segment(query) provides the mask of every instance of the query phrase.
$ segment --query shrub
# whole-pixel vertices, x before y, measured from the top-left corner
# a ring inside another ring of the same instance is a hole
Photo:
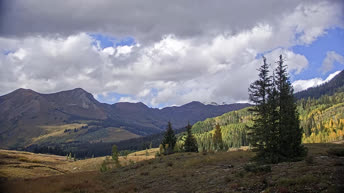
[[[314,157],[312,156],[307,156],[305,160],[307,165],[313,165],[314,163]]]
[[[235,173],[235,177],[238,177],[243,178],[244,177],[244,173],[245,172],[241,171],[237,173]]]
[[[173,166],[173,162],[170,161],[166,163],[166,166],[171,167]]]
[[[118,149],[116,145],[113,145],[112,150],[112,158],[118,168],[120,165],[119,160],[119,156]]]
[[[132,160],[129,160],[129,165],[134,165],[136,163]]]
[[[230,181],[231,183],[232,179],[230,176],[225,176],[224,180],[225,178],[225,182],[229,183]]]
[[[100,172],[106,172],[108,169],[107,165],[109,161],[109,159],[107,156],[104,161],[103,159],[103,161],[100,167]]]
[[[339,157],[344,156],[344,148],[332,148],[327,151],[327,153],[330,155],[339,156],[341,156]]]
[[[256,173],[264,173],[271,172],[271,167],[270,165],[266,165],[250,164],[246,164],[244,167],[245,171]]]
[[[148,176],[149,174],[149,172],[141,172],[140,175],[144,176]]]

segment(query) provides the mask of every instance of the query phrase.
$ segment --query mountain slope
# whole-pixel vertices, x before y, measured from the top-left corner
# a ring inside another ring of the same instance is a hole
[[[206,118],[220,115],[226,112],[243,108],[248,106],[248,104],[215,105],[205,105],[198,102],[194,102],[178,107],[169,107],[161,109],[151,108],[142,103],[118,103],[111,105],[98,102],[91,94],[80,88],[51,94],[41,94],[28,89],[19,89],[0,97],[0,148],[16,148],[34,144],[50,144],[73,143],[89,142],[93,143],[102,142],[113,142],[161,132],[165,127],[168,121],[172,122],[174,128],[180,128],[185,126],[188,121],[192,124]]]
[[[344,70],[343,70],[332,79],[328,82],[316,87],[312,87],[307,89],[303,91],[301,91],[295,94],[295,98],[300,99],[302,98],[307,99],[308,97],[315,98],[315,99],[319,98],[323,95],[332,95],[336,92],[343,92],[344,90]]]

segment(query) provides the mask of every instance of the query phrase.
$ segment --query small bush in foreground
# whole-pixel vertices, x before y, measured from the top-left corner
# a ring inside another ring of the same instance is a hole
[[[264,173],[271,172],[271,166],[269,165],[264,165],[250,164],[246,164],[244,167],[245,171],[256,173]]]
[[[312,156],[307,156],[305,160],[307,165],[313,165],[314,163],[314,157]]]
[[[167,168],[168,167],[172,167],[173,166],[173,162],[170,161],[166,163]]]
[[[332,148],[327,151],[327,152],[329,155],[340,156],[340,157],[344,156],[344,148]]]

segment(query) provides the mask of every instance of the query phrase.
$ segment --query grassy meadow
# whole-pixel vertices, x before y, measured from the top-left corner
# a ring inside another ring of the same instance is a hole
[[[301,161],[280,163],[279,164],[258,166],[250,165],[250,160],[255,154],[247,148],[233,149],[227,152],[177,153],[166,156],[156,156],[157,148],[135,152],[119,158],[122,167],[116,168],[113,164],[106,172],[100,173],[99,168],[105,157],[100,157],[74,161],[68,160],[63,156],[37,154],[25,152],[1,150],[0,154],[1,158],[0,171],[2,185],[1,188],[6,192],[10,193],[35,192],[68,192],[72,193],[81,192],[337,192],[341,190],[344,177],[344,163],[343,154],[344,145],[341,141],[336,143],[316,144],[306,144],[309,150],[307,158]]]

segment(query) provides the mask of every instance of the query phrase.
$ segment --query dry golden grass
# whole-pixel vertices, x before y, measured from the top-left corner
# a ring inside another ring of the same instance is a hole
[[[82,160],[73,161],[71,160],[67,160],[65,156],[50,155],[44,154],[37,154],[29,152],[18,151],[4,150],[0,150],[0,177],[7,178],[35,178],[45,176],[56,175],[68,173],[73,173],[89,171],[99,171],[100,166],[105,159],[105,157],[99,157]],[[120,164],[124,166],[133,163],[139,162],[145,160],[152,159],[156,156],[148,155],[150,156],[143,155],[139,152],[137,156],[133,155],[123,156],[119,157]],[[149,151],[153,152],[152,150]]]
[[[149,156],[155,156],[158,151],[159,153],[159,148],[153,148],[149,149],[140,151],[134,152],[128,155],[129,156],[144,156],[148,155]]]
[[[0,176],[4,178],[27,178],[47,176],[52,175],[63,174],[69,172],[57,167],[60,165],[65,163],[65,157],[52,155],[37,154],[26,152],[16,151],[0,150],[0,158],[1,162],[0,167]]]
[[[80,127],[88,125],[86,124],[80,124],[74,123],[74,124],[56,125],[51,125],[41,126],[39,127],[43,129],[48,133],[44,135],[41,135],[38,137],[32,139],[33,143],[34,142],[51,137],[61,136],[65,134],[64,131],[66,129],[71,129],[71,130],[76,128],[77,129],[82,128]]]
[[[115,142],[119,141],[124,140],[135,138],[137,138],[140,136],[121,128],[109,127],[104,129],[107,131],[107,135],[104,137],[90,141],[93,142],[101,142],[99,141],[106,142]]]
[[[208,153],[177,153],[166,156],[159,156],[152,160],[157,149],[148,150],[148,156],[146,156],[146,150],[128,155],[126,158],[120,156],[120,163],[125,166],[114,168],[104,173],[100,173],[96,166],[102,162],[105,158],[104,157],[72,162],[56,159],[59,162],[64,162],[60,168],[69,172],[67,174],[21,180],[15,179],[10,179],[4,184],[5,192],[11,193],[28,192],[57,192],[340,192],[344,172],[344,161],[342,158],[330,155],[327,153],[330,148],[344,148],[344,144],[306,144],[309,150],[309,155],[314,157],[312,162],[308,162],[304,160],[296,162],[288,162],[270,165],[271,171],[262,171],[255,173],[244,169],[246,164],[249,163],[254,153],[250,151],[241,150],[237,151]],[[137,162],[127,164],[129,159]],[[26,160],[22,159],[23,164],[30,163]],[[93,168],[98,171],[86,171]],[[54,160],[54,156],[47,158]],[[81,169],[72,169],[76,167]]]

